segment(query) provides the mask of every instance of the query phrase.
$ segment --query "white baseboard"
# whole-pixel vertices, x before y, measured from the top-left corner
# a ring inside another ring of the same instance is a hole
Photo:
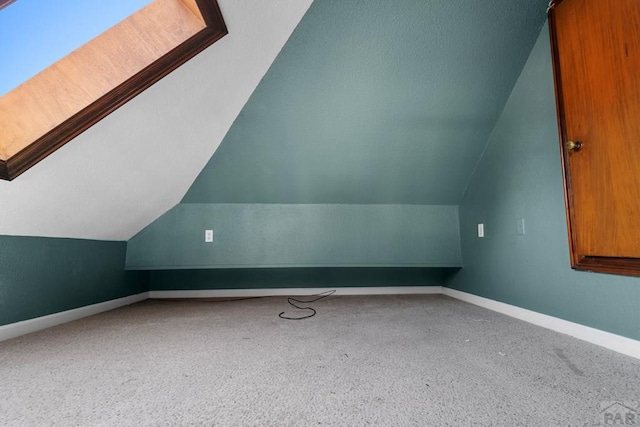
[[[640,359],[640,341],[628,338],[558,318],[497,301],[449,288],[443,288],[443,294],[459,300],[467,302],[545,328],[606,348],[625,355]]]
[[[0,341],[6,340],[72,321],[111,310],[145,300],[149,298],[148,291],[142,293],[104,302],[78,308],[22,321],[6,325],[0,326]]]
[[[297,296],[314,295],[333,290],[335,290],[335,295],[382,295],[405,294],[442,294],[442,286],[399,286],[397,287],[348,287],[326,288],[304,288],[240,289],[189,290],[150,291],[148,296],[152,299],[171,299],[194,298],[229,298],[283,296]]]
[[[148,299],[221,298],[283,296],[305,296],[335,290],[335,295],[360,295],[441,294],[497,312],[548,329],[636,358],[640,360],[640,341],[632,339],[519,307],[460,291],[440,286],[404,286],[402,287],[355,287],[333,288],[285,288],[263,289],[229,289],[166,291],[152,291],[62,312],[23,321],[7,325],[0,326],[0,341],[6,340],[68,322],[76,320]]]

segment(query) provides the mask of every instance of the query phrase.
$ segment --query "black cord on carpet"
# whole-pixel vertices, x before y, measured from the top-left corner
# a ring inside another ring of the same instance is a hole
[[[317,294],[311,295],[308,296],[316,298],[307,301],[303,301],[292,297],[287,297],[287,302],[293,307],[299,310],[304,310],[311,311],[311,313],[307,315],[299,317],[292,317],[286,316],[284,311],[279,314],[279,318],[287,320],[301,320],[313,317],[318,313],[314,308],[310,307],[301,307],[295,303],[304,304],[308,304],[322,299],[334,294],[337,290],[331,290]]]
[[[291,297],[287,297],[287,302],[293,307],[298,310],[306,310],[311,312],[310,314],[299,317],[294,317],[286,316],[284,311],[279,314],[279,318],[287,320],[301,320],[313,317],[318,313],[313,307],[303,307],[297,304],[309,304],[333,295],[336,291],[335,289],[316,294],[309,295],[305,296],[313,298],[305,301]],[[227,302],[225,303],[257,299],[271,298],[275,296],[260,296],[256,297],[251,297],[225,298],[221,300],[217,300],[214,302]]]

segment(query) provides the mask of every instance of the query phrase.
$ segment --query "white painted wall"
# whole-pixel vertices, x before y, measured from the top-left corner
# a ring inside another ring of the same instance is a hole
[[[217,148],[240,111],[310,5],[313,0],[218,0],[229,31],[228,35],[12,182],[0,181],[0,234],[13,235],[80,238],[106,240],[126,240],[178,203]]]

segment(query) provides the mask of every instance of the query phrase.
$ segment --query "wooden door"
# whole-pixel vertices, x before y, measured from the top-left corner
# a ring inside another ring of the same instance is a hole
[[[550,8],[549,19],[552,44],[561,145],[562,149],[572,266],[579,269],[625,274],[640,275],[640,0],[559,0]]]

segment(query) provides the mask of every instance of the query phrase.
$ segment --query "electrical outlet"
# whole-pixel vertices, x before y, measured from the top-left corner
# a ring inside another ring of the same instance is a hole
[[[210,243],[213,242],[213,230],[205,230],[205,241],[206,243]]]
[[[524,218],[521,218],[517,220],[517,235],[525,235],[525,222]]]
[[[479,238],[483,238],[485,235],[484,229],[484,225],[483,223],[479,223],[477,226],[477,233]]]

